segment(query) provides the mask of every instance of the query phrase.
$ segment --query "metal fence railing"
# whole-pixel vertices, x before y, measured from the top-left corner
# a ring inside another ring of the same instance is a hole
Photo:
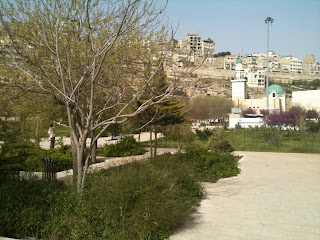
[[[57,179],[57,163],[56,159],[50,158],[51,157],[41,158],[42,162],[42,170],[43,168],[42,178],[46,180],[53,180]]]

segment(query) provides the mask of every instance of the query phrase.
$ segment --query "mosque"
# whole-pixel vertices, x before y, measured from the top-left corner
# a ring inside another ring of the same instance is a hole
[[[253,98],[247,97],[246,86],[246,82],[247,80],[244,74],[244,70],[242,64],[242,60],[239,58],[236,63],[235,74],[231,80],[232,86],[232,99],[234,103],[236,108],[233,108],[231,114],[229,114],[229,128],[234,128],[239,125],[245,128],[252,126],[252,127],[264,125],[264,115],[260,114],[260,110],[267,110],[267,94],[269,97],[269,112],[280,112],[286,110],[286,95],[284,90],[279,84],[274,84],[268,87],[268,92],[265,90],[264,97],[260,98]],[[247,109],[250,108],[256,110],[257,114],[254,114],[250,117],[243,117],[241,113],[241,109]]]
[[[242,61],[239,57],[236,62],[235,75],[231,80],[232,86],[232,99],[236,107],[244,109],[250,108],[254,109],[258,112],[263,109],[267,109],[267,93],[269,96],[269,109],[272,113],[272,111],[286,111],[286,95],[284,90],[279,84],[274,84],[268,87],[268,94],[266,90],[263,98],[258,99],[247,97],[246,87],[246,83],[247,79],[244,75],[244,70],[242,65]]]

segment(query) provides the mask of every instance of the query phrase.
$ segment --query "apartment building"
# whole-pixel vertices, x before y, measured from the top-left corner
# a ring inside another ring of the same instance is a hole
[[[257,61],[258,57],[257,56],[253,56],[251,53],[250,55],[246,55],[240,58],[243,60],[243,66],[247,68],[255,68],[259,67],[257,65]]]
[[[293,73],[295,74],[302,73],[302,60],[294,57],[282,57],[284,58],[280,58],[279,61],[281,64],[281,66],[282,72]]]
[[[214,50],[215,44],[213,40],[209,38],[207,40],[203,40],[202,43],[202,56],[205,56],[209,58],[213,58],[214,54]]]
[[[202,56],[202,37],[197,34],[193,34],[187,33],[181,43],[181,49],[184,50],[190,51],[190,54],[193,54],[197,56]]]
[[[237,57],[233,55],[226,55],[224,58],[224,69],[227,70],[235,70],[236,65]]]
[[[269,64],[269,72],[281,72],[281,63],[276,61],[270,61]]]
[[[266,69],[262,68],[248,68],[244,69],[244,75],[247,81],[246,82],[248,87],[255,88],[264,88],[265,86],[265,77]]]
[[[309,56],[305,56],[302,65],[302,72],[303,74],[307,74],[311,75],[318,74],[316,75],[320,74],[320,64],[316,62],[315,56],[313,55],[307,55]]]

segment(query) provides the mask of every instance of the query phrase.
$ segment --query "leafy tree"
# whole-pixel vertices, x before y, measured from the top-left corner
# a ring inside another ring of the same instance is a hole
[[[317,111],[313,109],[312,110],[308,110],[306,114],[306,117],[310,119],[312,119],[319,120],[320,118],[320,113]]]
[[[166,129],[165,133],[164,133],[167,138],[173,140],[177,142],[179,151],[181,150],[181,142],[190,142],[194,140],[194,134],[190,125],[191,124],[185,123],[181,123],[183,124],[177,124],[169,125]]]
[[[223,57],[227,55],[231,55],[230,51],[225,51],[227,52],[219,52],[218,54],[214,54],[215,59],[217,57]]]
[[[25,90],[32,91],[43,96],[51,96],[64,108],[70,130],[71,143],[72,147],[74,180],[77,186],[78,192],[82,192],[91,154],[85,155],[85,151],[87,139],[91,137],[90,145],[88,151],[91,153],[96,141],[109,126],[114,123],[121,123],[145,110],[149,107],[166,101],[176,88],[178,80],[172,81],[165,92],[160,94],[152,94],[136,109],[132,105],[141,98],[148,87],[154,80],[155,73],[159,70],[164,59],[163,54],[158,52],[158,44],[151,44],[157,36],[164,35],[164,31],[160,28],[158,15],[162,13],[163,8],[159,8],[156,2],[139,0],[115,1],[90,0],[78,1],[61,0],[33,1],[16,0],[14,1],[1,1],[0,6],[1,35],[8,45],[13,49],[12,58],[8,59],[8,73],[20,72],[19,78],[12,78],[7,84],[15,84]],[[152,74],[145,76],[141,70],[149,59],[160,59],[160,64],[151,61],[155,69]]]
[[[316,90],[320,85],[320,79],[315,79],[309,82],[308,83],[307,85],[308,89],[312,89]]]
[[[150,134],[150,149],[151,155],[157,156],[157,136],[158,132],[166,126],[173,124],[178,124],[184,122],[184,117],[188,111],[182,112],[184,105],[180,105],[180,99],[175,96],[169,96],[167,100],[161,103],[153,105],[147,109],[143,112],[137,115],[136,119],[141,123],[141,122],[145,124],[145,126],[149,126]],[[167,76],[162,65],[161,68],[155,75],[155,79],[158,79],[153,84],[149,86],[143,98],[146,99],[150,98],[149,94],[162,94],[166,92],[169,84],[167,80]],[[153,153],[152,140],[152,132],[156,133],[155,134],[155,142],[154,151]],[[140,100],[137,103],[139,107],[146,100]]]

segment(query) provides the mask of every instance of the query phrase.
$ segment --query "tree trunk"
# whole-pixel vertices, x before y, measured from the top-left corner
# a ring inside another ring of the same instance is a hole
[[[70,109],[68,109],[70,114],[69,119],[70,137],[72,153],[73,165],[73,184],[76,185],[77,183],[78,172],[77,163],[77,157],[78,153],[77,146],[77,140],[79,139],[79,135],[77,130],[75,122],[76,122],[75,117],[71,112]],[[78,139],[74,139],[74,134],[75,136]]]
[[[98,140],[94,141],[91,149],[91,163],[93,163],[91,164],[96,163],[96,155],[97,145],[97,141]],[[93,130],[91,136],[91,141],[96,137],[95,130]],[[90,125],[91,123],[91,128],[92,130],[94,126],[93,122],[93,120],[92,118]]]
[[[92,165],[94,163],[96,163],[96,157],[97,153],[96,155],[97,147],[97,139],[93,144],[91,152],[91,161]]]
[[[71,143],[72,154],[73,164],[73,182],[75,186],[77,182],[78,171],[77,166],[77,149],[76,144],[73,138],[74,137],[70,137]]]
[[[155,139],[154,154],[154,156],[157,156],[157,140],[158,142],[157,135],[157,129],[155,128],[154,127]]]
[[[153,154],[152,141],[152,127],[150,130],[150,155],[152,159]]]

